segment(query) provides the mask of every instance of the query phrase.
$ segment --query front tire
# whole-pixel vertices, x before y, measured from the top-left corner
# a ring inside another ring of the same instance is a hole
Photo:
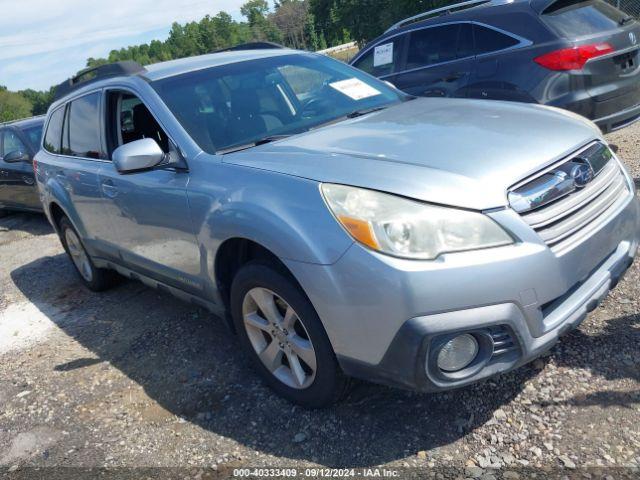
[[[339,400],[347,390],[348,382],[340,368],[326,333],[313,306],[293,279],[269,265],[258,263],[249,263],[240,269],[233,281],[231,292],[231,307],[234,324],[244,350],[251,358],[256,369],[267,385],[281,396],[292,402],[308,408],[320,408],[328,406]]]
[[[113,286],[117,280],[117,274],[111,270],[97,268],[94,264],[86,250],[77,232],[67,217],[63,217],[59,223],[60,239],[65,250],[69,256],[83,284],[89,289],[95,292],[103,291]]]

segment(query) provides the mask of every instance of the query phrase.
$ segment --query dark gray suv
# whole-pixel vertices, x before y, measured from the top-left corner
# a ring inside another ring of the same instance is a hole
[[[9,211],[41,212],[42,208],[34,176],[32,160],[40,145],[45,117],[39,116],[0,124],[0,217],[5,216]]]
[[[352,65],[389,82],[408,93],[419,96],[458,97],[516,101],[548,105],[566,109],[591,119],[605,132],[616,130],[640,119],[640,25],[630,17],[602,0],[476,0],[425,13],[399,23],[364,48],[352,61]]]

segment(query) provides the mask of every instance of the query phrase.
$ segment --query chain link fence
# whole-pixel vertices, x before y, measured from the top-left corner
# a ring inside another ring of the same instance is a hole
[[[640,19],[640,0],[606,0],[610,3],[628,14]]]

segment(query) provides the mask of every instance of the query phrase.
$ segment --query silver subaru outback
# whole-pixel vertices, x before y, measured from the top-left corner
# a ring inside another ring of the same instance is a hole
[[[206,308],[227,319],[243,349],[267,384],[289,400],[310,407],[326,406],[341,396],[351,376],[425,392],[457,388],[518,367],[541,355],[599,304],[633,262],[640,238],[640,208],[632,178],[592,123],[573,114],[541,106],[457,99],[415,99],[360,71],[323,56],[284,49],[230,51],[142,67],[129,61],[85,72],[59,86],[57,100],[49,110],[43,145],[34,162],[43,206],[85,285],[95,291],[112,286],[119,273]]]

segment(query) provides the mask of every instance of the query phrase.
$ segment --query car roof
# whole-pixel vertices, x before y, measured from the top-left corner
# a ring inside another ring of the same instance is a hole
[[[243,50],[228,50],[151,64],[144,67],[134,62],[117,62],[106,66],[130,63],[127,67],[132,73],[111,74],[80,83],[54,100],[50,107],[52,111],[75,97],[80,96],[99,88],[107,87],[126,78],[139,78],[150,82],[194,71],[248,61],[288,55],[318,55],[312,52],[299,51],[282,47],[283,48],[259,48]],[[264,41],[259,44],[264,45]]]
[[[385,39],[391,37],[423,27],[462,21],[481,21],[487,15],[493,15],[496,9],[500,9],[507,13],[514,11],[520,11],[524,10],[533,12],[530,5],[530,0],[494,0],[486,3],[448,13],[435,16],[409,23],[398,28],[392,28],[370,42],[360,51],[356,58],[373,44]]]
[[[0,128],[3,127],[8,127],[8,126],[20,128],[29,128],[34,126],[43,125],[46,117],[46,115],[42,115],[38,116],[32,117],[11,121],[0,124]]]
[[[241,62],[286,55],[309,53],[295,50],[278,48],[278,49],[243,50],[235,51],[227,51],[173,60],[149,65],[145,66],[146,72],[141,73],[141,76],[151,81],[157,80],[194,71]]]

